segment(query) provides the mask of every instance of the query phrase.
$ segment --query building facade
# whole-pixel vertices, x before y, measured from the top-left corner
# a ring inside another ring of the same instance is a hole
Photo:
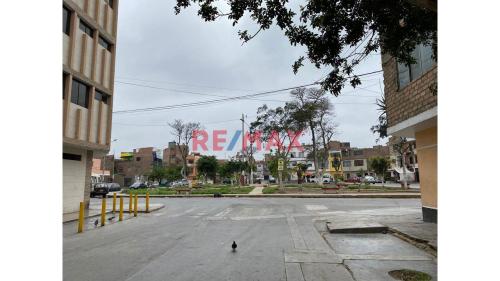
[[[161,160],[157,157],[155,148],[151,147],[142,148],[134,149],[133,152],[122,152],[120,159],[115,160],[114,165],[114,181],[118,183],[123,187],[127,187],[138,181],[143,182],[147,182],[147,176],[152,170],[155,165],[160,166],[162,165]]]
[[[166,166],[182,166],[182,154],[181,149],[177,146],[176,142],[168,142],[168,147],[163,150],[163,164]],[[184,149],[188,149],[186,145],[181,145]]]
[[[78,212],[79,204],[82,200],[87,208],[90,200],[90,186],[92,159],[101,157],[106,154],[110,146],[112,110],[113,103],[117,23],[118,0],[63,0],[63,169],[63,214]]]
[[[382,55],[382,64],[384,75],[384,87],[388,126],[387,133],[393,137],[403,137],[415,139],[418,156],[418,167],[423,215],[423,220],[437,222],[437,63],[432,57],[432,46],[418,45],[412,53],[416,63],[410,65],[403,63],[397,62],[395,58],[387,54]]]
[[[369,175],[374,176],[376,175],[369,168],[369,159],[375,157],[390,157],[390,151],[388,146],[377,145],[370,148],[363,148],[351,147],[350,142],[331,141],[328,145],[331,154],[340,152],[340,170],[342,171],[342,175],[345,180],[355,177],[361,177]],[[333,175],[333,171],[336,170],[331,160],[335,157],[329,157],[328,169]]]

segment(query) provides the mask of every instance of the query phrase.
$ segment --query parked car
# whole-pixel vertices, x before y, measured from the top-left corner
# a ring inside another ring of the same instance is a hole
[[[276,183],[277,182],[275,178],[271,176],[269,176],[269,181],[268,179],[269,183]]]
[[[353,183],[357,183],[361,182],[361,178],[356,176],[352,177],[351,177],[346,180],[346,182]]]
[[[96,183],[91,191],[90,197],[100,196],[104,196],[108,194],[109,192],[109,187],[107,183]]]
[[[185,186],[188,186],[189,184],[188,180],[184,179],[179,180],[175,181],[172,184],[172,186],[173,188]]]
[[[110,192],[114,192],[121,191],[122,188],[121,187],[118,183],[109,183],[107,184],[108,188],[109,193]]]
[[[130,186],[128,187],[131,189],[138,189],[147,188],[147,187],[146,183],[140,182],[136,182]]]
[[[327,175],[323,175],[322,181],[324,182],[322,183],[330,183],[334,182],[334,181],[331,176]]]
[[[375,177],[371,176],[366,176],[363,178],[363,182],[371,184],[379,183],[383,182],[381,180]]]
[[[223,179],[222,182],[224,184],[231,184],[231,180],[229,179]]]

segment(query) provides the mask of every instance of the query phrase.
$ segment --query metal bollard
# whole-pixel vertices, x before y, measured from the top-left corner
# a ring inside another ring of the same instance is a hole
[[[135,194],[134,205],[134,216],[137,217],[138,205],[138,196],[139,195]]]
[[[130,192],[129,197],[129,216],[132,212],[132,195]]]
[[[102,198],[101,215],[101,226],[105,226],[106,214],[106,195],[103,195]]]
[[[116,210],[116,200],[117,194],[115,193],[117,192],[113,193],[113,209],[112,207],[113,214]]]
[[[122,221],[123,219],[123,198],[124,197],[120,196],[120,204],[119,217],[119,221]]]
[[[147,192],[146,195],[146,213],[149,213],[149,192]]]
[[[78,233],[82,233],[83,232],[84,220],[84,202],[80,202],[79,209],[79,218],[78,229]]]

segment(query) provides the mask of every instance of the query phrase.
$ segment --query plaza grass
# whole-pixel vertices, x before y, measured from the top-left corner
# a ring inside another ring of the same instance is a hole
[[[279,187],[277,186],[270,186],[272,187],[267,187],[263,188],[262,193],[265,194],[272,194],[278,191],[279,189]]]
[[[200,188],[191,188],[191,194],[213,194],[217,193],[224,194],[248,194],[254,187],[248,187],[244,186],[244,187],[216,185],[210,185]],[[133,189],[125,190],[124,193],[131,194],[135,194],[144,195],[147,191],[151,195],[172,195],[176,194],[176,190],[168,188],[152,188],[150,189]]]
[[[141,189],[129,189],[124,191],[124,193],[131,194],[145,195],[149,190],[149,194],[152,195],[169,195],[176,194],[176,191],[172,189],[164,188],[154,188],[148,189],[145,188]]]
[[[225,194],[247,194],[254,189],[252,188],[254,187],[249,187],[245,186],[241,187],[231,186],[209,186],[205,187],[193,189],[191,189],[191,194],[212,194],[216,193]]]

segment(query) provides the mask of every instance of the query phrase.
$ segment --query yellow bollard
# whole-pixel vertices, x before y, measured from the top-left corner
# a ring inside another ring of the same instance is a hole
[[[130,192],[129,197],[129,216],[132,212],[132,195]]]
[[[138,205],[138,196],[139,195],[135,194],[134,207],[134,216],[137,217]]]
[[[117,194],[115,193],[117,192],[113,193],[113,209],[112,207],[113,214],[116,210],[116,200]]]
[[[149,192],[147,192],[146,195],[146,213],[149,213]]]
[[[119,221],[122,221],[123,219],[123,196],[120,196],[120,204],[119,217]]]
[[[101,217],[101,226],[105,226],[106,214],[106,195],[103,195],[102,200]]]
[[[84,202],[80,202],[79,211],[79,218],[78,229],[78,233],[82,233],[83,232],[84,220]]]

